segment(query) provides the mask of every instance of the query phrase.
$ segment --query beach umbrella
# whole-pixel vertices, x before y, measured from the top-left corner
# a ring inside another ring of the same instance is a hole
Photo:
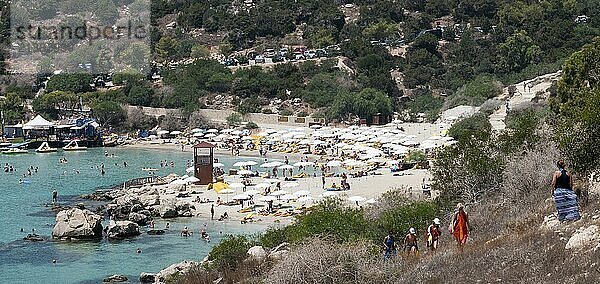
[[[179,131],[173,131],[169,133],[172,135],[179,135],[183,132]]]
[[[271,187],[271,184],[267,183],[261,183],[257,184],[254,186],[255,188],[264,189]]]
[[[186,169],[186,172],[188,173],[192,173],[196,170],[195,169],[194,167],[190,167]]]
[[[217,192],[217,194],[225,194],[227,196],[227,201],[226,201],[227,203],[229,198],[228,196],[231,194],[235,193],[235,190],[234,189],[226,188],[224,189],[223,189]]]
[[[269,195],[276,196],[281,196],[289,194],[287,191],[281,190],[277,190],[279,191],[275,191],[269,194]]]
[[[204,137],[208,138],[212,138],[218,136],[212,133],[208,133],[210,134],[206,134]]]
[[[162,131],[158,131],[157,134],[158,135],[162,135],[167,134],[170,132],[166,130],[160,130]]]
[[[337,192],[331,191],[327,191],[325,192],[324,192],[319,196],[324,197],[330,197],[337,196],[338,194]]]
[[[306,196],[310,195],[310,192],[306,190],[300,190],[296,192],[295,191],[294,195],[299,196]]]
[[[298,202],[304,202],[302,203],[306,202],[314,200],[313,199],[312,197],[308,196],[304,196],[297,199]]]
[[[213,163],[213,167],[220,168],[226,166],[224,164],[220,163]]]
[[[223,129],[219,132],[224,133],[229,133],[234,131],[234,129]]]
[[[378,202],[374,199],[372,198],[368,200],[365,202],[368,204],[374,204]]]
[[[296,162],[298,163],[294,163],[293,166],[297,167],[306,166],[313,166],[316,164],[312,162]]]
[[[280,187],[285,188],[291,188],[299,186],[299,183],[295,182],[287,182],[289,183],[282,184],[282,186]]]
[[[240,139],[246,141],[247,141],[255,139],[250,136],[245,136]]]
[[[232,197],[233,200],[246,200],[250,199],[250,196],[246,194],[242,193],[243,194],[239,194]]]
[[[263,196],[258,199],[258,200],[264,202],[269,202],[276,201],[277,199],[277,197],[273,196]]]
[[[235,193],[235,190],[230,188],[227,188],[223,189],[217,192],[219,194],[231,194]]]
[[[239,175],[250,175],[254,174],[254,172],[247,170],[241,170],[236,173]]]
[[[240,161],[235,163],[232,165],[235,167],[242,167],[247,166],[247,163],[244,161]]]
[[[382,163],[386,161],[380,158],[372,158],[366,161],[369,163]]]
[[[326,166],[331,167],[338,167],[342,165],[342,162],[334,160],[335,161],[331,161],[327,162]]]
[[[182,179],[176,179],[169,183],[171,185],[185,185],[188,183]]]
[[[289,194],[285,194],[287,195],[283,195],[278,198],[281,200],[291,200],[296,199],[296,196]]]
[[[216,129],[210,129],[205,132],[209,133],[215,133],[220,132]]]
[[[246,165],[251,166],[259,164],[258,163],[254,161],[246,161]]]
[[[204,135],[204,134],[200,132],[197,132],[192,135],[194,137],[203,137]]]
[[[195,128],[190,131],[193,133],[201,132],[204,130],[197,128]]]
[[[232,183],[228,185],[230,186],[228,187],[236,189],[243,188],[245,187],[245,185],[241,183]]]
[[[352,196],[348,198],[349,201],[354,202],[361,202],[367,200],[365,197],[359,196]]]
[[[257,195],[257,194],[261,193],[261,192],[257,190],[251,189],[252,190],[247,190],[245,193],[251,196]]]
[[[259,166],[262,168],[273,168],[277,166],[278,165],[268,162],[270,163],[264,163]]]
[[[188,183],[195,183],[200,181],[201,180],[197,178],[192,176],[192,177],[185,178],[184,181]]]
[[[270,179],[265,179],[261,182],[266,183],[272,184],[274,183],[278,183],[282,181],[278,179],[268,178]]]
[[[278,167],[280,168],[278,169],[283,169],[290,170],[288,169],[293,169],[295,168],[291,165],[283,165]]]

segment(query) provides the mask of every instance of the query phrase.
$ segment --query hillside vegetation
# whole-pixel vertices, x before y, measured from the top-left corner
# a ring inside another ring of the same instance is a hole
[[[162,79],[157,81],[143,76],[122,81],[130,74],[111,74],[117,88],[110,89],[119,99],[107,99],[115,104],[175,108],[182,109],[186,117],[199,108],[234,108],[241,113],[258,112],[304,113],[334,121],[362,118],[370,119],[373,114],[399,112],[407,120],[415,120],[423,112],[426,120],[435,120],[441,108],[463,104],[478,105],[498,93],[499,87],[558,70],[566,57],[600,34],[600,5],[594,0],[571,1],[563,0],[527,1],[513,0],[408,1],[373,0],[341,1],[307,0],[290,1],[256,0],[249,4],[239,0],[190,1],[186,0],[156,0],[151,3],[153,71],[161,73]],[[300,51],[322,49],[327,59],[279,63],[274,68],[223,66],[228,58],[242,64],[271,48],[277,54],[272,60],[293,60],[294,47],[301,47]],[[77,94],[81,92],[106,92],[103,88],[71,88],[59,81],[68,80],[63,76],[52,76],[49,82],[56,81],[46,92],[61,91]],[[38,85],[47,74],[40,74],[39,79],[27,78],[21,88],[3,90],[3,94],[13,92],[22,99],[31,97],[25,90]],[[2,12],[4,59],[8,54],[8,4],[4,0]],[[136,5],[136,1],[118,1],[104,7],[107,13],[126,6]],[[22,11],[32,18],[41,17],[44,8]],[[293,107],[289,102],[293,99],[301,99],[303,107]],[[35,108],[39,112],[55,112],[57,107]],[[78,78],[77,86],[86,86],[90,78]],[[114,119],[111,127],[120,128],[122,119]],[[74,52],[69,60],[76,62],[78,52]],[[350,69],[337,67],[340,60]],[[288,48],[285,55],[279,54],[282,47]],[[194,63],[182,63],[189,59],[197,59]],[[279,98],[283,103],[271,106]],[[98,53],[97,63],[103,60]]]

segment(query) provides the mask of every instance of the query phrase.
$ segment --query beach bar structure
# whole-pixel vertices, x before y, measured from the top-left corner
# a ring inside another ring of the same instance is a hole
[[[213,167],[214,155],[213,150],[216,146],[204,141],[192,147],[194,148],[194,176],[200,180],[197,184],[203,185],[207,185],[213,182]]]

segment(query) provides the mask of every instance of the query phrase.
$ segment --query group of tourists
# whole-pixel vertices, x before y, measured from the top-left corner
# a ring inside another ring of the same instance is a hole
[[[450,233],[456,241],[460,250],[466,244],[469,233],[469,226],[468,215],[465,211],[462,203],[457,204],[457,205],[448,228]],[[439,240],[442,235],[441,222],[439,218],[434,218],[427,228],[426,233],[426,246],[431,251],[436,251],[439,246]],[[402,241],[402,250],[404,254],[408,256],[412,255],[419,256],[419,245],[418,247],[419,238],[415,228],[410,228]],[[388,235],[384,239],[384,258],[388,259],[396,254],[397,249],[396,238],[393,233],[393,231],[389,231]]]
[[[559,221],[575,221],[581,218],[579,210],[577,193],[574,191],[573,182],[573,178],[570,173],[566,170],[566,164],[563,160],[559,160],[556,165],[558,169],[553,174],[551,186],[551,195],[555,202],[558,217]],[[448,230],[455,240],[460,251],[462,251],[467,242],[470,233],[469,218],[462,203],[458,203],[452,215]],[[439,239],[442,234],[440,220],[436,217],[427,228],[427,246],[431,251],[435,251],[439,245]],[[410,228],[407,234],[402,241],[403,251],[407,255],[419,255],[418,242],[418,238],[415,228]],[[384,248],[384,258],[387,259],[396,254],[396,239],[391,230],[383,240]]]

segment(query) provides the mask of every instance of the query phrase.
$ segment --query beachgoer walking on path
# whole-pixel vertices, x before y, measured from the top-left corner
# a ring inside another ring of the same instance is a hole
[[[406,254],[409,255],[413,252],[417,257],[418,253],[418,249],[417,240],[416,230],[413,228],[409,228],[409,233],[405,236],[404,241],[404,251],[408,253]]]
[[[214,208],[214,204],[211,204],[211,211],[210,209],[211,215],[211,220],[214,220],[214,216],[215,212]]]
[[[326,182],[325,175],[322,175],[322,189],[325,189],[325,184]]]
[[[391,256],[395,256],[396,254],[395,242],[395,238],[392,231],[389,231],[388,235],[384,238],[384,259],[388,259]]]
[[[427,230],[428,238],[427,243],[430,250],[435,251],[438,247],[439,237],[441,236],[442,232],[440,228],[440,220],[437,218],[435,218],[428,228]]]
[[[56,189],[53,189],[52,194],[52,201],[53,205],[55,203],[57,203],[57,194],[58,194]]]
[[[555,202],[559,221],[568,221],[577,220],[581,217],[579,212],[577,200],[577,196],[573,189],[573,179],[570,173],[566,169],[566,164],[563,160],[559,160],[557,163],[558,170],[553,174],[552,185],[552,191],[551,193]]]
[[[452,218],[452,222],[450,224],[450,231],[453,235],[459,246],[461,250],[466,243],[470,232],[468,216],[464,209],[464,205],[462,203],[458,203],[455,211]]]

